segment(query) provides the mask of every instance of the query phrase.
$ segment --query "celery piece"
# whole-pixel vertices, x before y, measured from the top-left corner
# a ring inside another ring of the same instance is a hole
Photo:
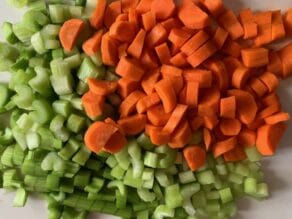
[[[77,94],[82,95],[86,93],[89,89],[88,84],[80,80],[77,85],[77,86],[76,90]]]
[[[157,167],[158,159],[158,154],[151,152],[147,151],[145,154],[144,161],[144,165],[150,167],[155,168]]]
[[[246,178],[244,182],[244,192],[247,194],[252,195],[252,196],[256,194],[257,190],[257,180],[254,178]]]
[[[243,182],[243,176],[239,174],[235,173],[230,173],[228,176],[228,180],[233,183],[240,184],[244,183]]]
[[[186,184],[182,186],[180,192],[182,196],[184,199],[188,199],[192,197],[195,194],[200,191],[201,187],[199,183],[193,183],[195,182],[187,184]]]
[[[249,161],[254,162],[260,161],[262,157],[262,156],[258,151],[256,147],[246,147],[245,150],[245,152]]]
[[[74,81],[73,77],[70,72],[68,73],[64,72],[60,74],[59,73],[51,75],[50,80],[51,80],[51,84],[56,94],[57,93],[58,95],[62,95],[71,94],[73,91]]]
[[[126,170],[125,170],[118,165],[116,165],[113,169],[112,167],[111,174],[110,172],[111,176],[113,176],[115,178],[120,180],[123,179],[124,173],[125,175]]]
[[[180,192],[180,189],[178,184],[174,184],[174,185],[167,186],[165,189],[165,202],[167,206],[173,209],[179,207],[181,207],[183,202],[183,198]]]
[[[65,160],[69,160],[78,150],[81,146],[81,143],[80,143],[74,139],[72,137],[65,146],[65,147],[62,148],[58,153],[58,155],[64,159]]]
[[[41,35],[42,33],[43,38],[48,39],[53,39],[57,36],[58,36],[61,26],[59,25],[51,24],[47,24],[46,27],[45,25],[41,31]],[[63,53],[63,49],[59,49],[62,50]]]
[[[67,7],[66,5],[56,4],[50,4],[49,7],[49,13],[52,23],[58,23],[56,24],[62,23],[68,19]]]
[[[83,81],[86,82],[87,82],[87,78],[92,77],[92,78],[103,79],[103,78],[105,74],[105,67],[103,66],[97,66],[89,59],[91,58],[85,57],[77,73],[78,78]]]
[[[24,151],[27,147],[25,135],[24,131],[19,128],[20,127],[15,126],[12,130],[13,135],[15,140]]]
[[[26,135],[26,141],[27,147],[31,150],[35,149],[35,148],[39,147],[40,143],[41,140],[39,135],[37,134],[39,133],[33,132],[27,132]]]
[[[100,178],[94,177],[92,178],[90,183],[86,183],[88,184],[85,186],[84,185],[84,190],[90,193],[98,193],[102,188],[104,186],[105,180]]]
[[[114,156],[109,156],[105,162],[110,168],[114,168],[118,163]]]
[[[258,184],[257,185],[257,193],[256,191],[255,197],[263,199],[261,198],[265,198],[269,197],[269,193],[268,186],[266,183],[260,183]]]
[[[228,202],[230,202],[234,199],[233,198],[232,192],[230,188],[226,188],[219,191],[219,192],[222,203],[224,204]]]
[[[133,169],[131,168],[129,168],[126,173],[123,181],[125,185],[127,185],[134,188],[141,188],[143,183],[142,179],[140,178],[134,178],[133,175]]]
[[[228,173],[227,169],[225,164],[217,164],[216,167],[217,172],[219,175],[226,176]]]
[[[72,161],[75,161],[73,162],[80,164],[78,165],[84,166],[86,162],[89,158],[91,154],[91,150],[90,152],[88,148],[87,150],[87,146],[86,148],[85,145],[82,145],[77,153],[73,156]]]
[[[5,106],[9,99],[10,95],[10,93],[8,89],[8,86],[5,84],[0,83],[0,109],[1,109]]]
[[[53,111],[51,106],[49,102],[47,100],[43,99],[38,99],[40,100],[34,100],[32,104],[33,111],[29,113],[30,117],[36,122],[43,124],[44,124],[51,120],[53,115]]]
[[[138,188],[137,191],[138,194],[141,199],[146,202],[151,202],[155,200],[156,198],[156,194],[154,192],[150,192],[148,189],[142,188]]]
[[[178,174],[180,182],[180,183],[185,184],[190,183],[196,181],[196,178],[194,174],[190,169],[189,171],[181,172]]]
[[[33,57],[29,59],[29,67],[34,68],[38,66],[41,67],[42,65],[42,67],[46,65],[46,60],[44,58],[40,57],[36,57],[38,56],[34,57]]]
[[[28,83],[33,90],[37,92],[43,96],[48,97],[52,95],[53,94],[53,90],[50,83],[50,71],[47,69],[40,66],[36,66],[35,68],[36,76],[29,81]]]
[[[103,164],[102,162],[96,159],[90,159],[86,162],[86,166],[85,164],[86,168],[87,168],[93,171],[97,172],[102,168]]]
[[[0,72],[4,72],[9,71],[11,67],[14,63],[14,62],[9,59],[5,58],[1,58],[0,61]]]
[[[103,65],[101,53],[99,50],[95,55],[90,56],[91,62],[92,60],[94,64],[98,66],[102,66]]]
[[[30,1],[27,6],[28,6],[29,10],[32,10],[46,12],[47,10],[46,5],[46,1],[44,0],[38,0],[36,1]]]
[[[35,50],[38,54],[43,54],[47,52],[47,50],[46,46],[47,42],[45,43],[43,39],[40,31],[38,32],[36,32],[33,36],[32,34],[31,40],[31,44]]]
[[[70,69],[74,69],[80,66],[82,59],[81,61],[81,57],[79,53],[74,55],[73,55],[66,58],[64,60],[68,65]]]
[[[65,142],[69,139],[70,135],[70,132],[63,126],[65,121],[65,119],[64,117],[60,115],[56,115],[51,121],[50,126],[50,130],[54,133],[57,138],[64,142]]]
[[[23,23],[14,23],[12,29],[13,27],[13,31],[16,36],[21,42],[26,43],[30,42],[31,36],[36,32],[30,29]]]
[[[12,23],[8,22],[4,22],[2,25],[2,31],[1,31],[4,38],[8,43],[13,44],[17,43],[18,41],[18,40],[14,33],[13,32],[12,25],[13,27]]]
[[[85,188],[89,183],[91,175],[91,172],[86,170],[82,170],[84,171],[79,171],[74,177],[74,186],[81,188]]]
[[[145,210],[137,212],[136,216],[137,218],[138,219],[148,219],[149,217],[149,211],[148,210]]]
[[[174,217],[174,213],[175,213],[174,209],[169,207],[166,205],[160,205],[156,207],[154,212],[153,215],[153,219],[163,219],[164,217],[168,217],[172,218]]]
[[[16,192],[16,194],[15,198],[13,202],[13,206],[16,207],[23,207],[25,204],[27,200],[28,194],[24,188],[18,188]]]
[[[128,160],[130,160],[128,152],[127,147],[124,147],[122,150],[117,153],[114,154],[115,157],[118,162],[119,166],[123,169],[127,171],[130,165],[130,161]]]
[[[215,178],[214,174],[211,170],[207,170],[202,172],[197,173],[197,178],[200,184],[204,185],[208,185],[213,183],[215,182]]]
[[[53,60],[63,59],[65,55],[62,48],[57,48],[59,49],[55,49],[51,51],[52,56]]]
[[[57,191],[59,190],[60,182],[60,177],[53,174],[51,174],[47,176],[46,183],[46,188],[51,191]]]
[[[29,64],[28,60],[24,58],[20,58],[18,59],[17,59],[15,63],[12,65],[10,69],[12,70],[10,71],[17,72],[19,70],[26,70],[28,68],[28,64]]]
[[[155,147],[154,146],[149,137],[144,133],[143,133],[137,138],[137,142],[140,146],[146,150],[151,150]]]
[[[2,58],[6,58],[12,60],[10,61],[14,61],[18,58],[19,54],[19,53],[18,49],[12,46],[7,43],[3,42],[0,42],[0,57]]]
[[[162,187],[166,187],[172,184],[170,177],[172,177],[168,175],[164,172],[166,171],[160,170],[156,170],[155,175],[155,177],[158,182]]]
[[[192,196],[192,203],[195,208],[203,208],[207,205],[207,201],[206,197],[205,192],[201,190],[201,191],[198,192]]]
[[[13,167],[13,162],[12,158],[13,158],[14,147],[10,146],[6,148],[3,153],[1,157],[1,161],[0,159],[2,165],[9,167]]]
[[[57,100],[53,102],[52,106],[55,112],[65,117],[67,117],[71,114],[72,110],[72,108],[70,102],[66,100]]]
[[[26,72],[22,70],[18,70],[17,72],[13,73],[10,81],[9,82],[9,89],[15,90],[17,92],[16,90],[16,86],[19,85],[23,86],[27,86],[28,81],[34,77],[35,76],[35,72],[33,71],[26,71]]]
[[[71,114],[68,119],[67,122],[66,127],[71,131],[75,133],[78,133],[85,128],[86,124],[85,122],[85,118],[75,114]]]
[[[5,127],[4,133],[0,134],[0,145],[5,146],[7,146],[13,143],[14,142],[12,130],[11,129],[7,127],[6,129]]]
[[[13,164],[18,166],[22,165],[24,160],[25,154],[25,153],[21,147],[17,144],[16,144],[14,148],[12,160]]]
[[[83,14],[84,7],[80,6],[70,6],[72,5],[68,6],[68,10],[70,15],[70,17],[77,18],[82,18],[82,14]]]
[[[86,2],[86,0],[75,0],[75,5],[78,6],[85,6]]]

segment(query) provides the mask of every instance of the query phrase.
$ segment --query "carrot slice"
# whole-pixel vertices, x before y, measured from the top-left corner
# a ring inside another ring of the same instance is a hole
[[[266,156],[270,156],[274,154],[287,127],[284,123],[277,123],[279,124],[271,125],[265,125],[260,127],[257,131],[257,136],[256,145],[258,150],[262,155]]]
[[[187,86],[186,93],[186,104],[191,107],[197,107],[198,103],[199,95],[199,83],[197,82],[187,82],[186,88]]]
[[[140,133],[145,129],[146,121],[146,116],[142,114],[138,114],[136,115],[135,115],[118,120],[118,123],[124,132],[125,133],[128,135],[136,135]]]
[[[179,103],[173,111],[166,125],[164,126],[163,131],[168,132],[170,134],[172,134],[180,122],[183,118],[187,110],[188,106],[180,104]]]
[[[218,21],[221,26],[228,32],[232,39],[233,40],[240,38],[244,33],[243,29],[236,16],[233,11],[229,10],[226,11],[218,17]]]
[[[162,105],[158,105],[158,106],[151,107],[151,108],[147,110],[147,117],[151,124],[153,124],[155,126],[165,126],[169,119],[171,115],[171,113],[166,113]]]
[[[241,52],[242,48],[240,44],[235,41],[229,40],[227,38],[227,40],[222,49],[222,52],[226,54],[234,57],[237,58],[241,55]]]
[[[140,0],[140,1],[137,6],[136,9],[136,11],[140,14],[146,13],[150,11],[151,9],[151,5],[153,0]]]
[[[148,34],[145,41],[147,46],[150,48],[152,48],[162,43],[167,39],[168,35],[168,34],[165,28],[159,23],[158,22]]]
[[[270,43],[272,40],[272,12],[270,11],[262,11],[264,12],[259,12],[255,14],[255,20],[258,26],[258,34],[256,38],[255,39],[255,45],[258,46],[262,46],[262,45]]]
[[[189,142],[190,141],[192,136],[192,132],[189,124],[188,121],[184,120],[182,120],[179,125],[178,125],[176,130],[173,132],[172,137],[168,143],[168,145],[172,148],[182,148],[186,146]]]
[[[121,1],[119,0],[118,1],[114,1],[109,4],[108,5],[105,10],[104,19],[104,25],[109,29],[110,27],[115,21],[118,15],[120,15],[122,12],[121,5]]]
[[[244,67],[237,67],[233,73],[232,78],[232,86],[238,89],[242,89],[244,87],[250,76],[250,70],[248,68]]]
[[[221,49],[226,41],[228,36],[228,32],[223,29],[224,28],[218,27],[216,30],[215,35],[214,33],[213,39],[212,39],[215,44],[217,48],[217,49]]]
[[[105,96],[110,94],[114,92],[115,92],[118,86],[117,82],[110,81],[98,80],[93,78],[89,78],[87,81],[90,91],[97,95]]]
[[[101,42],[101,48],[102,60],[105,65],[114,66],[117,64],[118,60],[118,48],[117,41],[111,38],[107,32],[105,35],[103,35]]]
[[[161,100],[160,99],[158,95],[156,94],[158,93],[153,93],[149,95],[144,97],[137,102],[136,109],[137,107],[137,112],[141,114],[142,113],[146,112],[147,110],[153,106],[154,106],[160,103]]]
[[[256,93],[258,97],[262,97],[263,96],[268,92],[268,88],[267,87],[260,79],[256,78],[255,78],[250,81],[250,86],[255,93]]]
[[[128,95],[139,88],[139,82],[131,80],[127,78],[120,78],[122,79],[118,80],[118,93],[121,97],[125,99]]]
[[[279,80],[278,79],[275,75],[269,72],[266,72],[260,76],[259,79],[265,84],[268,89],[269,92],[272,92],[276,90],[279,84]]]
[[[287,35],[292,36],[292,8],[288,9],[283,18],[286,32],[287,32]]]
[[[291,118],[290,117],[289,113],[284,112],[281,112],[277,113],[268,117],[267,117],[264,119],[267,124],[272,125],[277,124],[281,122],[287,121]]]
[[[271,32],[272,41],[278,40],[284,38],[286,34],[285,32],[285,28],[283,23],[281,11],[279,10],[272,12],[272,25],[271,29],[272,33]]]
[[[226,136],[237,136],[240,132],[242,126],[240,121],[236,119],[222,119],[220,122],[220,129],[222,133]]]
[[[82,104],[86,113],[89,117],[93,119],[103,114],[103,108],[105,99],[103,96],[97,95],[90,91],[87,91],[82,97]]]
[[[72,51],[78,39],[78,38],[85,27],[85,23],[83,20],[79,19],[69,19],[71,20],[67,20],[62,26],[59,33],[59,38],[63,48],[68,51]]]
[[[213,130],[217,125],[219,122],[218,118],[217,116],[213,114],[213,115],[204,116],[203,118],[204,122],[204,127],[210,129],[208,130]]]
[[[128,43],[124,43],[118,46],[118,55],[121,60],[122,57],[126,57],[128,55],[127,52],[128,47]]]
[[[126,42],[131,43],[134,38],[136,34],[136,28],[134,23],[127,21],[115,21],[111,26],[109,30],[109,36],[121,42]]]
[[[162,26],[166,29],[167,33],[170,33],[171,30],[175,28],[181,28],[182,26],[181,22],[176,18],[175,18],[172,17],[168,19],[162,22],[161,23]]]
[[[140,57],[141,62],[145,68],[151,69],[155,69],[159,67],[158,62],[158,60],[156,56],[153,51],[147,48],[144,48],[143,53],[142,51],[141,59]]]
[[[172,0],[153,0],[151,6],[151,12],[152,10],[155,14],[157,19],[164,20],[172,16],[175,11],[176,7],[174,1]]]
[[[139,28],[139,21],[140,23],[139,19],[138,14],[135,8],[130,8],[128,12],[128,18],[130,23],[134,24],[134,25],[137,31]]]
[[[133,92],[128,96],[126,98],[121,104],[119,110],[120,116],[121,118],[129,116],[131,113],[135,112],[136,108],[136,105],[139,100],[145,97],[145,94],[141,91],[137,90]]]
[[[144,42],[146,34],[145,30],[141,29],[140,30],[133,41],[128,48],[127,52],[134,57],[134,58],[139,59],[142,53],[143,48],[144,44]]]
[[[150,95],[154,90],[155,84],[158,82],[160,75],[159,69],[154,69],[146,74],[143,78],[141,82],[141,85],[144,91],[147,95]]]
[[[152,11],[148,11],[148,12],[143,14],[142,17],[142,23],[144,28],[147,32],[151,30],[156,24],[156,19],[155,15]]]
[[[169,133],[162,131],[162,128],[160,127],[151,126],[151,128],[148,128],[148,133],[152,143],[156,145],[163,145],[168,143],[171,137]]]
[[[237,138],[235,137],[231,137],[226,140],[217,142],[218,143],[214,144],[213,150],[213,154],[215,158],[216,158],[224,154],[233,149],[237,146]]]
[[[118,131],[113,134],[104,146],[103,149],[105,151],[114,154],[122,150],[126,144],[127,143],[127,139],[125,137],[121,132]]]
[[[217,88],[213,87],[211,88],[206,89],[199,104],[198,110],[198,114],[202,116],[207,116],[216,114],[219,110],[220,92]]]
[[[187,40],[189,40],[192,35],[190,32],[181,28],[175,28],[171,30],[169,36],[168,35],[168,40],[174,44],[176,46],[180,48]]]
[[[91,25],[92,26],[97,29],[101,28],[102,24],[103,24],[103,20],[107,3],[106,0],[98,0],[94,11],[89,20]]]
[[[267,71],[268,71],[278,76],[278,77],[282,77],[283,71],[282,62],[278,53],[274,51],[271,51],[269,54],[269,62],[267,66]]]
[[[231,56],[229,56],[227,57],[222,60],[226,67],[228,73],[231,78],[232,76],[233,72],[234,74],[235,69],[236,69],[243,66],[242,62],[238,60],[238,59]]]
[[[259,113],[258,114],[258,118],[260,119],[264,119],[280,111],[281,109],[281,107],[279,103],[274,103],[270,105],[265,108]]]
[[[199,83],[199,87],[202,88],[207,88],[211,87],[213,79],[212,72],[208,70],[201,69],[195,68],[197,69],[184,69],[183,74],[184,80],[187,82],[195,82]]]
[[[182,46],[180,50],[186,55],[189,56],[192,54],[205,43],[209,39],[209,35],[205,32],[202,30],[201,30],[192,37]]]
[[[160,70],[163,78],[168,78],[171,82],[176,93],[177,94],[181,91],[184,85],[182,74],[183,71],[180,69],[170,65],[162,65]]]
[[[119,22],[123,21],[128,22],[129,20],[129,18],[128,13],[123,13],[119,14],[116,18],[114,24],[115,22]]]
[[[203,138],[206,149],[206,151],[210,151],[213,138],[212,139],[212,135],[209,129],[205,128],[203,130]]]
[[[167,43],[164,43],[160,45],[155,47],[155,50],[157,55],[159,59],[162,64],[170,64],[171,55]]]
[[[190,169],[193,171],[195,171],[199,169],[200,167],[204,166],[204,165],[206,161],[206,154],[205,150],[200,147],[201,146],[195,146],[194,145],[184,148],[183,153],[184,156]]]
[[[139,62],[135,59],[124,57],[122,57],[119,62],[116,68],[116,73],[121,76],[124,77],[128,78],[134,81],[140,81],[142,78],[145,72],[143,68]]]
[[[216,17],[223,13],[226,9],[225,8],[222,0],[200,0],[200,1],[208,10],[214,17]]]
[[[236,100],[235,96],[229,96],[231,97],[222,98],[220,101],[220,116],[223,118],[230,119],[234,119],[236,114]]]
[[[95,55],[99,50],[100,52],[101,46],[101,41],[103,33],[103,30],[99,30],[101,31],[96,32],[93,36],[84,42],[82,46],[83,51],[89,56]]]
[[[205,67],[209,70],[214,74],[216,83],[218,86],[220,90],[225,90],[228,88],[229,84],[229,74],[228,76],[227,70],[224,63],[222,61],[216,60],[210,60],[205,63],[204,66]]]
[[[283,77],[286,78],[292,75],[292,42],[285,47],[280,50],[279,53],[282,63],[283,73]]]
[[[178,53],[171,58],[170,61],[171,64],[177,67],[186,67],[184,66],[188,65],[186,58],[188,58],[181,52]]]
[[[244,34],[243,38],[246,39],[248,39],[256,37],[258,33],[257,24],[256,24],[254,16],[250,8],[248,8],[241,11],[240,12],[239,17],[239,21],[240,21],[242,25],[244,30]]]
[[[129,12],[130,9],[136,8],[137,4],[138,6],[139,0],[121,0],[122,10],[124,12]]]
[[[255,146],[256,140],[256,132],[247,128],[242,128],[242,129],[239,134],[238,137],[238,141],[241,146],[246,147],[251,147]]]
[[[269,105],[279,104],[280,102],[279,103],[279,98],[277,94],[274,92],[272,92],[272,93],[266,96],[262,99],[263,104],[265,104],[265,106],[271,106]]]
[[[161,100],[162,101],[165,112],[168,113],[172,111],[175,107],[177,102],[175,91],[170,80],[166,78],[161,80],[157,83],[155,85],[155,89]]]
[[[249,68],[261,67],[266,65],[269,63],[268,50],[264,48],[253,48],[249,49],[245,49],[241,50],[241,54],[242,60],[245,66]]]
[[[236,162],[245,160],[247,157],[245,153],[245,152],[242,147],[238,146],[233,149],[227,152],[223,155],[225,161],[228,162]]]

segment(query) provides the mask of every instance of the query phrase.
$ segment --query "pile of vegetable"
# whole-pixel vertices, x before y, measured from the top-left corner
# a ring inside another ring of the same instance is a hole
[[[224,6],[221,0],[185,0],[177,6],[173,0],[119,0],[108,2],[104,0],[9,0],[15,7],[28,7],[22,21],[14,24],[6,21],[2,26],[2,35],[7,42],[0,42],[0,71],[11,71],[11,78],[8,84],[0,83],[0,186],[6,190],[17,190],[13,206],[24,207],[30,192],[39,192],[48,201],[48,219],[86,218],[88,213],[95,212],[110,214],[125,218],[145,219],[150,218],[227,219],[236,216],[236,200],[248,196],[258,199],[269,197],[268,187],[264,180],[260,163],[261,157],[273,155],[286,128],[285,121],[289,120],[289,114],[282,111],[281,104],[276,93],[280,80],[292,75],[292,43],[276,51],[265,47],[272,43],[292,36],[292,9],[288,10],[284,16],[278,11],[253,12],[249,9],[242,10],[238,16]]]

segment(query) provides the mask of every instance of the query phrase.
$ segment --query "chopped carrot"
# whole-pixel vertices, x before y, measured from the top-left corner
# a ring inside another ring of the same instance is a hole
[[[116,18],[114,24],[115,22],[119,22],[123,21],[128,22],[129,20],[129,18],[128,13],[123,13],[119,14]]]
[[[176,93],[177,94],[181,91],[184,85],[184,83],[182,75],[182,70],[173,66],[167,65],[162,65],[160,70],[163,78],[168,78],[171,82]]]
[[[219,103],[221,94],[220,93],[219,89],[215,88],[216,87],[212,87],[207,89],[206,89],[204,94],[201,99],[199,103],[198,112],[199,115],[204,116],[208,116],[216,114],[219,110]]]
[[[113,134],[104,146],[103,149],[105,151],[114,154],[122,150],[126,144],[127,143],[127,139],[125,137],[121,132],[118,131]]]
[[[154,91],[154,87],[157,82],[158,82],[160,75],[159,69],[154,69],[144,76],[142,80],[141,85],[145,93],[149,95]]]
[[[249,83],[250,83],[250,86],[255,93],[256,93],[258,97],[261,97],[265,95],[268,91],[268,89],[264,82],[263,82],[259,79],[257,78],[252,79]]]
[[[184,157],[186,160],[189,167],[192,171],[196,171],[197,170],[201,167],[204,166],[206,159],[206,152],[199,146],[192,145],[185,148],[184,147],[183,153]]]
[[[120,15],[122,12],[121,5],[121,1],[119,0],[118,1],[114,1],[107,5],[106,10],[105,8],[104,21],[104,25],[109,29],[110,27],[115,21],[118,15]]]
[[[231,56],[229,56],[227,57],[222,60],[226,67],[227,71],[230,76],[231,78],[233,73],[234,73],[235,69],[243,66],[242,62],[235,58]]]
[[[244,32],[242,27],[233,11],[229,10],[226,10],[225,12],[218,17],[218,21],[221,26],[227,31],[232,39],[233,40],[235,40],[243,36]]]
[[[264,125],[259,128],[258,127],[257,134],[256,145],[258,150],[262,155],[266,156],[270,156],[274,154],[287,127],[284,123],[277,123],[279,124],[271,125]]]
[[[212,142],[213,140],[212,135],[209,129],[205,128],[203,130],[203,136],[204,142],[206,149],[206,151],[210,151]]]
[[[217,27],[216,31],[213,37],[213,39],[212,39],[215,44],[217,48],[217,49],[221,49],[226,41],[228,37],[228,32],[223,29],[224,28],[218,27]]]
[[[101,48],[102,60],[105,65],[114,66],[117,64],[118,60],[118,48],[117,41],[111,38],[107,32],[105,35],[103,35],[101,42]]]
[[[236,119],[222,119],[220,122],[220,129],[222,133],[226,136],[236,136],[240,133],[241,129],[242,126],[240,121]]]
[[[120,78],[122,79],[118,80],[118,93],[121,97],[125,99],[128,95],[139,88],[139,82],[131,80],[132,79],[124,78]]]
[[[245,49],[241,50],[241,54],[242,60],[245,66],[249,68],[261,67],[266,65],[269,63],[268,50],[264,48],[253,48],[249,49]]]
[[[174,1],[172,0],[153,0],[151,6],[151,12],[152,10],[155,14],[157,19],[161,20],[165,20],[170,17],[172,16],[175,11],[176,7]]]
[[[278,40],[284,38],[286,34],[285,32],[285,28],[283,23],[281,11],[279,10],[272,12],[272,34],[271,32],[272,41]]]
[[[269,62],[267,66],[267,71],[268,71],[278,76],[278,77],[282,77],[283,71],[282,62],[278,53],[274,51],[271,51],[269,54]]]
[[[109,36],[121,42],[126,42],[131,43],[134,38],[136,33],[136,29],[135,24],[132,23],[128,21],[115,21],[111,26],[109,32]]]
[[[90,91],[97,95],[104,96],[108,95],[116,91],[118,85],[117,82],[110,81],[98,80],[93,78],[89,78],[87,81]]]
[[[226,9],[225,8],[222,0],[200,0],[200,1],[208,10],[214,17],[216,17],[223,13]]]
[[[139,29],[139,19],[138,14],[135,9],[136,8],[130,8],[128,12],[128,19],[130,23],[134,24],[137,30]]]
[[[122,11],[125,12],[129,12],[130,9],[136,8],[137,4],[138,6],[139,0],[121,0]]]
[[[158,22],[148,34],[145,41],[147,46],[150,48],[152,48],[162,43],[167,39],[168,35],[168,34],[165,28],[159,23]]]
[[[194,69],[184,69],[183,74],[184,80],[187,82],[198,82],[200,88],[207,88],[211,87],[213,79],[212,72],[208,70],[203,69],[199,69],[198,68]]]
[[[281,103],[279,102],[279,98],[278,95],[274,92],[272,92],[272,93],[266,96],[262,99],[263,104],[265,104],[267,106],[274,105],[275,103],[277,104]]]
[[[98,0],[94,11],[89,20],[90,20],[90,22],[91,26],[97,29],[101,28],[102,24],[103,26],[103,21],[106,8],[107,3],[106,0]]]
[[[179,19],[175,18],[171,17],[173,18],[170,18],[162,22],[161,21],[161,25],[165,28],[168,33],[170,33],[171,30],[177,28],[181,28],[182,26],[181,21],[180,23]]]
[[[151,126],[151,128],[148,128],[148,133],[152,143],[156,145],[162,145],[167,144],[170,140],[171,137],[169,133],[162,131],[162,128],[160,127]]]
[[[140,81],[142,78],[145,72],[143,68],[140,63],[136,60],[131,58],[123,57],[122,57],[119,62],[116,68],[116,73],[121,76],[124,77],[128,78],[134,81]]]
[[[180,28],[173,28],[170,32],[169,36],[168,37],[169,41],[173,44],[180,48],[192,35],[190,32]]]
[[[107,99],[112,106],[117,107],[121,104],[122,101],[119,95],[115,93],[113,93],[107,96]]]
[[[189,124],[187,120],[183,119],[177,127],[175,131],[171,134],[171,138],[168,144],[171,148],[182,148],[186,146],[189,142],[190,141],[192,136],[192,132]]]
[[[222,52],[226,54],[234,57],[237,58],[241,55],[241,52],[242,48],[240,44],[235,41],[229,40],[227,40],[222,49]]]
[[[231,97],[222,98],[220,101],[220,116],[223,118],[230,119],[234,119],[236,115],[236,100],[235,96],[229,96]]]
[[[255,39],[255,45],[258,46],[262,46],[262,45],[270,43],[272,40],[272,12],[270,11],[262,11],[264,12],[259,12],[255,14],[255,22],[257,23],[258,27],[258,34],[256,38]]]
[[[266,72],[260,76],[259,79],[265,84],[269,91],[270,92],[276,91],[275,90],[275,88],[276,90],[279,84],[279,81],[277,77],[273,74],[269,72]]]
[[[289,9],[288,9],[283,18],[286,32],[288,36],[292,36],[292,8],[291,8]]]
[[[156,24],[156,19],[155,14],[151,11],[149,11],[143,14],[142,15],[142,23],[144,28],[147,32],[151,30]]]
[[[128,48],[127,52],[134,57],[134,58],[139,59],[142,53],[143,48],[144,44],[144,42],[146,34],[145,30],[141,29],[140,30],[133,41]]]
[[[227,72],[227,70],[224,63],[222,61],[218,60],[212,60],[205,62],[204,67],[205,67],[209,70],[214,74],[216,83],[218,86],[220,90],[225,90],[228,88],[229,84],[229,76]]]
[[[238,117],[241,122],[245,124],[249,124],[253,122],[256,116],[256,115],[258,108],[254,98],[252,95],[245,91],[237,89],[232,89],[234,90],[228,90],[227,93],[230,96],[235,96],[236,100],[236,106]]]
[[[184,67],[188,65],[186,64],[188,64],[186,59],[187,57],[181,52],[178,53],[171,58],[170,61],[171,64],[177,67]]]
[[[170,80],[166,78],[161,80],[155,84],[155,89],[161,100],[163,104],[165,112],[168,113],[172,111],[175,108],[177,100],[176,96],[175,91]]]
[[[181,50],[185,55],[190,56],[192,54],[199,48],[209,39],[209,35],[205,32],[202,30],[201,30],[188,40],[181,48]]]
[[[148,119],[151,123],[152,124],[156,126],[165,126],[168,121],[171,115],[171,113],[166,113],[162,105],[158,105],[158,106],[151,107],[151,108],[147,110],[147,117]]]
[[[204,127],[210,129],[208,130],[213,130],[217,125],[219,122],[218,117],[214,114],[212,115],[204,116],[203,121],[204,119]]]
[[[158,68],[159,64],[158,63],[158,59],[155,54],[151,49],[145,48],[144,49],[142,52],[141,59],[140,57],[141,62],[145,68],[151,69],[155,69]]]
[[[199,83],[197,82],[187,82],[186,89],[186,104],[191,107],[197,107],[198,103],[199,95]]]
[[[148,109],[160,103],[161,100],[160,99],[158,95],[154,92],[155,93],[149,94],[150,95],[144,97],[138,101],[136,106],[137,110],[137,112],[141,114],[141,113],[145,113]]]
[[[103,96],[97,95],[90,91],[87,91],[82,97],[82,104],[86,113],[89,117],[93,119],[103,114],[103,108],[105,99]]]
[[[263,119],[256,118],[253,122],[245,126],[247,127],[247,128],[252,130],[255,131],[260,127],[265,124]]]
[[[186,99],[187,91],[187,87],[184,87],[180,92],[178,96],[178,102],[182,104],[185,104],[186,106],[187,102]]]
[[[244,30],[244,34],[243,38],[246,39],[248,39],[256,37],[258,33],[257,24],[256,24],[254,16],[251,10],[252,9],[246,8],[248,9],[243,9],[239,14],[239,21],[240,21],[242,25]]]
[[[292,75],[292,42],[285,47],[280,50],[279,53],[280,59],[281,57],[283,72],[283,77],[286,78]]]
[[[254,147],[256,142],[256,132],[251,130],[247,128],[242,128],[238,136],[238,141],[241,146],[246,147]]]
[[[191,29],[201,29],[209,25],[210,23],[210,21],[208,15],[200,8],[193,2],[189,0],[184,0],[178,12],[178,17],[185,26]]]
[[[264,119],[280,111],[281,109],[281,108],[280,104],[276,102],[277,103],[274,103],[268,106],[258,113],[258,118],[260,119]]]
[[[120,60],[122,57],[126,57],[128,54],[127,55],[127,50],[129,46],[128,43],[122,43],[124,44],[120,44],[118,47],[118,55]]]
[[[191,118],[190,124],[193,131],[196,131],[204,125],[204,121],[203,117],[199,116],[194,116],[196,117]]]
[[[171,55],[167,43],[162,43],[164,44],[161,44],[155,47],[155,50],[157,55],[159,59],[162,64],[170,64]]]
[[[245,153],[245,152],[241,146],[238,146],[233,149],[227,152],[223,155],[225,161],[228,162],[236,162],[245,160],[247,157]]]
[[[118,129],[118,131],[124,135],[125,134],[121,128],[112,118],[109,117],[105,119],[104,122],[108,124],[110,124],[114,126]]]
[[[168,121],[165,126],[164,125],[163,131],[168,132],[170,134],[172,134],[183,118],[187,110],[188,106],[180,104],[179,103],[173,111]]]
[[[232,137],[225,140],[221,141],[220,141],[214,144],[213,150],[213,154],[215,158],[216,158],[224,154],[233,149],[237,146],[237,139],[236,137]]]
[[[142,114],[139,114],[135,115],[120,119],[117,123],[118,123],[124,132],[125,134],[130,135],[136,135],[140,133],[145,129],[146,121],[146,116]]]
[[[72,51],[81,33],[85,28],[85,23],[83,20],[79,19],[69,19],[71,20],[67,20],[62,26],[59,33],[59,38],[63,48],[68,51]]]
[[[139,14],[143,14],[149,12],[151,9],[151,5],[153,0],[140,0],[140,1],[137,6],[136,9],[136,10]]]
[[[280,113],[277,113],[268,117],[267,117],[264,119],[266,123],[267,124],[272,125],[277,124],[281,122],[288,121],[290,119],[290,115],[288,113],[282,112],[278,112]]]
[[[97,32],[90,38],[83,43],[82,48],[86,55],[91,56],[97,54],[97,52],[101,50],[101,41],[103,33],[103,30],[101,30]]]
[[[128,96],[127,96],[121,104],[119,108],[120,117],[123,118],[128,116],[136,111],[136,105],[140,99],[144,98],[145,96],[145,95],[142,91],[136,90],[133,92]]]
[[[233,73],[232,78],[232,86],[238,89],[242,89],[244,87],[250,76],[250,70],[248,68],[244,67],[237,67]]]

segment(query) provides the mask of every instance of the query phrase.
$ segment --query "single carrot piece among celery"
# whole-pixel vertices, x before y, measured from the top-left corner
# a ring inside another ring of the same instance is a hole
[[[199,146],[192,145],[183,149],[183,154],[186,160],[188,165],[192,171],[196,171],[197,170],[205,164],[206,158],[206,153],[204,149]]]

